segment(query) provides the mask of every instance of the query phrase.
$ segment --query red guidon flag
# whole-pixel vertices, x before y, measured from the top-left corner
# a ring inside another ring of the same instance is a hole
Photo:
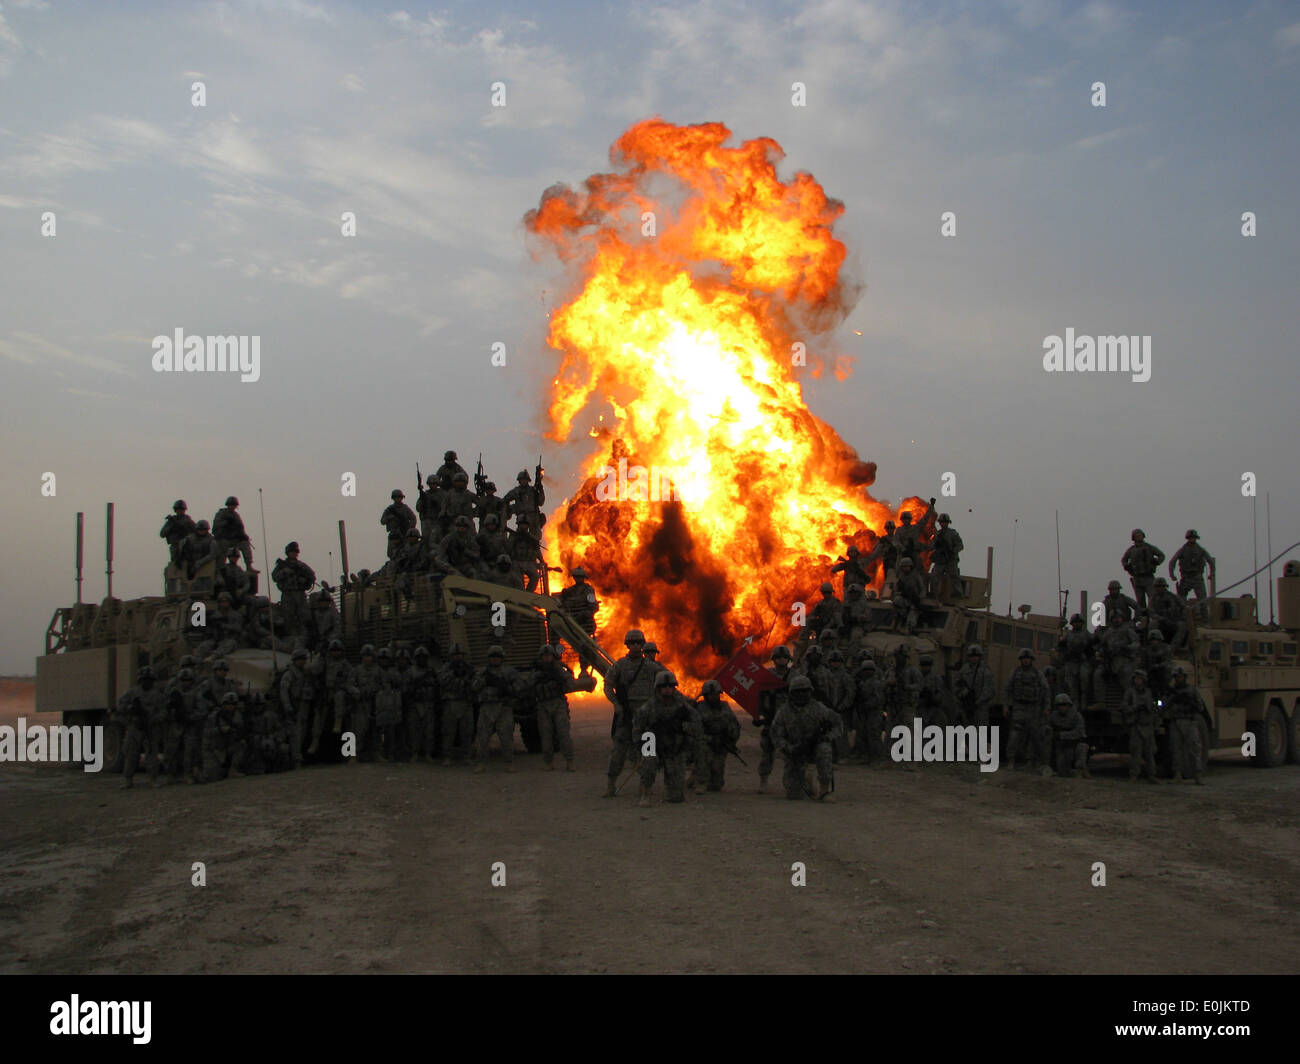
[[[763,667],[760,661],[745,647],[741,648],[714,678],[722,687],[725,693],[754,718],[759,715],[760,695],[765,691],[782,688],[786,685],[775,673]]]

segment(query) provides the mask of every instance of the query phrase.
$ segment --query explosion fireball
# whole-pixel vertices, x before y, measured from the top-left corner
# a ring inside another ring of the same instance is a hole
[[[839,277],[847,251],[831,230],[844,209],[806,172],[782,182],[775,167],[785,154],[775,140],[759,138],[726,148],[731,132],[719,122],[683,127],[652,118],[628,128],[610,149],[613,172],[589,176],[580,190],[553,186],[524,220],[528,230],[574,271],[574,295],[551,314],[548,344],[562,355],[549,412],[548,437],[562,443],[584,434],[595,442],[583,461],[586,481],[551,517],[546,536],[567,570],[581,564],[589,571],[602,599],[598,625],[617,639],[631,626],[664,644],[664,659],[682,678],[707,679],[751,635],[759,645],[798,635],[791,616],[796,601],[812,607],[833,560],[854,543],[866,555],[895,511],[869,494],[876,469],[806,408],[800,378],[819,374],[824,362],[805,353],[831,334],[854,304],[858,290]],[[913,497],[900,504],[920,519],[925,504]],[[836,379],[848,376],[848,360],[838,359]]]

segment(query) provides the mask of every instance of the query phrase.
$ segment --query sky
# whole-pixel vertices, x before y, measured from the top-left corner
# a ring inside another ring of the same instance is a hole
[[[1060,512],[1062,585],[1100,597],[1136,525],[1169,554],[1195,526],[1228,584],[1252,570],[1251,513],[1258,506],[1259,561],[1265,560],[1265,493],[1270,495],[1274,552],[1300,539],[1297,175],[1300,171],[1300,8],[1293,4],[925,3],[452,4],[433,8],[298,0],[113,4],[4,0],[0,15],[0,545],[5,562],[0,623],[0,673],[31,674],[51,612],[74,601],[74,513],[88,514],[86,599],[103,597],[103,504],[116,503],[115,595],[159,594],[166,549],[156,533],[176,497],[209,519],[231,492],[239,497],[261,566],[260,487],[271,555],[295,538],[320,576],[338,575],[337,520],[347,520],[352,569],[381,564],[386,536],[377,519],[395,485],[413,495],[415,462],[432,472],[446,448],[483,461],[503,492],[543,451],[553,498],[579,484],[578,456],[541,438],[556,354],[545,345],[546,311],[564,282],[553,263],[532,256],[521,220],[547,187],[609,168],[609,146],[630,124],[656,114],[677,123],[723,121],[739,140],[771,136],[785,149],[784,176],[806,169],[846,208],[836,227],[862,295],[827,350],[854,360],[849,380],[807,380],[808,406],[878,467],[877,498],[939,495],[944,473],[955,473],[956,495],[941,501],[967,545],[964,571],[983,573],[985,546],[995,548],[994,605],[1057,609],[1055,515]],[[154,372],[152,337],[185,333],[261,336],[261,378]],[[1151,376],[1045,372],[1043,339],[1066,332],[1151,336]],[[342,473],[356,473],[357,497],[340,496]],[[956,235],[940,235],[942,212],[955,212]],[[1258,499],[1243,496],[1243,474],[1254,473]],[[506,344],[507,366],[489,363],[496,342]],[[506,85],[506,106],[491,106],[494,82]],[[340,216],[351,211],[357,235],[342,236]],[[793,82],[806,85],[805,106],[792,105]]]

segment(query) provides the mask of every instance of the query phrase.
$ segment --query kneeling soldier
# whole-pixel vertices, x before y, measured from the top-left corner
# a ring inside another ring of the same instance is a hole
[[[1075,770],[1080,770],[1083,778],[1091,778],[1087,767],[1088,747],[1085,724],[1082,715],[1074,705],[1070,695],[1062,693],[1056,696],[1053,709],[1048,718],[1054,740],[1054,751],[1055,769],[1058,775],[1068,777],[1073,776]]]
[[[788,702],[778,710],[772,725],[772,741],[785,758],[784,784],[787,799],[800,799],[804,793],[824,801],[833,801],[832,747],[842,728],[839,715],[823,704],[813,699],[812,682],[801,674],[793,677],[788,684]],[[814,795],[806,790],[805,777],[807,769],[815,763],[821,790]]]
[[[638,806],[649,807],[652,788],[661,762],[663,769],[666,800],[673,803],[684,802],[685,764],[687,752],[696,744],[697,734],[691,704],[679,692],[675,674],[665,669],[654,676],[654,694],[638,708],[633,719],[632,738],[635,744],[647,742],[647,733],[653,737],[653,754],[643,754],[638,767],[641,784]]]

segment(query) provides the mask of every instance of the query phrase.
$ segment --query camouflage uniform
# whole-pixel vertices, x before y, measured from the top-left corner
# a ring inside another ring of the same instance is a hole
[[[1136,529],[1132,533],[1133,544],[1125,552],[1122,558],[1122,566],[1130,575],[1138,610],[1147,609],[1147,597],[1153,585],[1154,577],[1165,557],[1164,553],[1157,547],[1145,540],[1142,530]]]
[[[186,506],[183,500],[177,500],[173,508],[174,512],[166,517],[159,534],[160,538],[164,538],[169,548],[170,562],[175,564],[180,562],[182,548],[187,539],[196,531],[195,521],[188,515]]]
[[[164,690],[155,680],[151,669],[146,666],[139,670],[138,683],[127,691],[117,703],[117,720],[124,728],[123,751],[123,787],[131,787],[141,754],[145,754],[151,779],[157,786],[160,782],[161,760],[164,752],[169,712],[168,698]]]
[[[371,730],[375,721],[376,698],[385,685],[386,671],[376,660],[374,648],[367,644],[361,650],[361,663],[353,671],[352,682],[359,695],[353,703],[348,730],[354,733],[356,754],[350,760],[373,760],[374,741]]]
[[[1120,688],[1121,692],[1130,686],[1140,646],[1136,631],[1117,616],[1108,627],[1100,633],[1100,643],[1105,669],[1103,676],[1094,677],[1094,698],[1100,701],[1104,692],[1104,676],[1109,676]]]
[[[828,582],[821,585],[822,600],[816,604],[808,614],[807,619],[807,627],[815,634],[820,636],[821,632],[828,627],[838,628],[840,624],[842,605],[841,601],[834,595],[833,586]]]
[[[292,735],[273,702],[265,699],[259,694],[255,694],[250,711],[252,716],[247,763],[247,771],[251,774],[271,773],[284,771],[297,767],[302,761],[294,759]]]
[[[611,737],[613,744],[607,768],[607,785],[606,796],[613,797],[616,779],[629,755],[635,762],[639,745],[633,734],[633,716],[636,709],[651,698],[653,691],[653,679],[664,668],[643,655],[643,648],[645,641],[643,634],[635,629],[629,631],[624,639],[629,651],[606,672],[604,679],[605,695],[615,708],[611,726]],[[632,654],[632,646],[636,646],[636,653]]]
[[[1155,782],[1155,727],[1157,719],[1157,710],[1153,692],[1146,684],[1146,673],[1139,671],[1135,674],[1133,686],[1124,693],[1122,708],[1123,721],[1129,730],[1129,780],[1136,780],[1141,772],[1149,781]]]
[[[662,763],[666,799],[670,804],[684,801],[685,770],[687,756],[699,741],[698,718],[689,701],[678,692],[675,675],[663,668],[654,677],[654,694],[640,705],[633,714],[632,737],[637,744],[644,743],[646,733],[654,735],[654,755],[641,757],[638,768],[641,786],[639,805],[648,807],[654,782]]]
[[[313,646],[322,654],[332,641],[342,636],[342,624],[340,614],[328,592],[321,591],[313,598],[312,609]]]
[[[513,707],[515,695],[522,686],[521,677],[514,669],[504,664],[504,657],[500,649],[495,647],[489,652],[487,665],[478,670],[472,683],[472,689],[478,697],[479,713],[477,733],[477,761],[474,772],[483,772],[488,755],[490,738],[495,734],[498,739],[507,771],[513,771],[514,739],[514,722]]]
[[[503,554],[509,554],[509,542],[506,533],[502,530],[497,517],[493,514],[484,519],[481,529],[476,538],[479,550],[479,555],[482,563],[485,567]]]
[[[296,650],[293,656],[291,665],[281,677],[279,691],[281,711],[281,718],[284,723],[292,765],[296,768],[302,764],[304,734],[310,722],[310,715],[316,696],[315,677],[310,674],[306,665],[309,656],[302,650]]]
[[[599,604],[593,588],[586,582],[587,572],[580,567],[571,572],[575,582],[561,591],[558,597],[563,610],[570,617],[589,635],[594,636],[596,632],[595,616],[599,608]]]
[[[732,710],[722,701],[721,686],[711,680],[703,684],[702,697],[696,702],[695,709],[701,732],[703,763],[697,762],[697,779],[706,784],[709,791],[720,791],[724,787],[726,760],[729,752],[736,748],[741,733],[740,724]]]
[[[286,557],[275,562],[272,573],[272,580],[281,592],[280,610],[281,618],[291,636],[300,637],[306,633],[309,620],[306,593],[316,581],[315,571],[298,559],[298,544],[292,541],[285,549]]]
[[[1162,577],[1155,581],[1151,601],[1151,616],[1158,625],[1165,639],[1171,647],[1180,647],[1184,644],[1187,632],[1185,601],[1168,589],[1167,581]]]
[[[420,489],[415,509],[419,520],[419,530],[426,547],[431,547],[438,537],[438,531],[442,491],[438,486],[437,474],[430,474],[426,479],[426,486]]]
[[[444,766],[449,766],[453,757],[463,761],[467,756],[473,735],[474,713],[474,697],[472,686],[475,677],[473,669],[464,656],[463,648],[453,644],[449,661],[441,667],[439,679],[441,710],[441,748]]]
[[[487,482],[483,490],[476,493],[475,506],[480,528],[483,527],[489,516],[496,515],[498,527],[504,529],[506,525],[507,515],[504,499],[496,495],[496,487],[494,483]]]
[[[948,688],[941,673],[933,672],[933,660],[927,656],[922,656],[920,666],[921,680],[917,695],[919,712],[924,724],[945,727],[949,720],[948,708],[950,699]]]
[[[447,451],[444,456],[444,462],[432,476],[444,490],[450,490],[457,476],[464,476],[468,483],[468,475],[465,469],[458,463],[456,451]]]
[[[406,533],[409,529],[418,527],[418,520],[414,511],[404,503],[404,493],[395,488],[391,495],[391,502],[381,514],[380,523],[388,532],[388,541],[387,558],[392,559],[398,554],[405,542]]]
[[[172,725],[169,737],[167,757],[168,767],[173,779],[184,779],[191,783],[196,782],[200,765],[202,724],[206,718],[206,710],[199,696],[199,689],[195,683],[192,668],[183,667],[167,691]]]
[[[964,596],[964,586],[960,578],[959,561],[964,545],[959,534],[951,527],[949,514],[940,514],[938,520],[942,528],[935,536],[931,544],[930,594],[937,597],[948,593],[949,589],[959,596]]]
[[[1036,766],[1044,760],[1038,737],[1042,720],[1049,712],[1049,689],[1042,675],[1033,665],[1033,655],[1027,651],[1022,651],[1020,666],[1011,673],[1004,690],[1004,700],[1011,712],[1011,732],[1006,751],[1006,761],[1008,769],[1014,769],[1017,758],[1026,747],[1032,765]]]
[[[893,590],[893,605],[908,631],[914,631],[920,621],[920,611],[925,592],[925,580],[910,558],[902,558],[900,562],[900,574]]]
[[[833,791],[832,749],[842,727],[839,715],[828,707],[811,698],[811,685],[806,677],[795,677],[790,682],[790,698],[777,713],[772,726],[772,742],[782,753],[785,763],[783,781],[787,799],[801,799],[804,795],[805,768],[810,763],[815,763],[822,793],[815,796],[824,799]]]
[[[409,678],[408,701],[406,716],[406,743],[409,754],[416,759],[427,758],[432,761],[438,754],[438,728],[439,674],[432,664],[428,649],[422,646],[416,649]]]
[[[531,479],[526,471],[521,471],[517,478],[517,486],[509,491],[503,499],[507,515],[515,517],[516,529],[523,528],[535,536],[539,538],[543,521],[541,510],[545,502],[545,492],[539,476],[536,486],[530,483]]]
[[[1208,710],[1198,689],[1187,682],[1186,673],[1181,665],[1174,669],[1173,685],[1165,700],[1165,712],[1169,719],[1169,737],[1172,747],[1172,760],[1175,781],[1189,777],[1196,783],[1201,783],[1203,753],[1200,721],[1208,716]]]
[[[1062,680],[1065,691],[1071,695],[1076,706],[1086,705],[1089,694],[1089,679],[1094,648],[1094,636],[1086,630],[1082,615],[1076,614],[1071,617],[1070,626],[1058,640],[1058,650],[1062,665]]]
[[[399,760],[399,737],[403,724],[403,696],[404,678],[400,670],[395,666],[392,652],[386,647],[379,650],[378,659],[380,673],[379,686],[375,694],[375,743],[381,760],[387,762]]]
[[[853,724],[853,715],[856,691],[856,686],[853,675],[844,667],[843,654],[838,650],[833,650],[828,657],[829,663],[826,681],[827,698],[822,700],[841,717],[841,731],[835,742],[834,753],[839,760],[846,760],[850,752],[850,734]]]
[[[1162,634],[1157,630],[1149,633],[1147,642],[1144,648],[1144,660],[1150,686],[1158,699],[1169,689],[1171,681],[1172,659],[1172,650],[1164,639]]]
[[[228,549],[233,547],[241,554],[246,568],[252,568],[252,551],[250,542],[241,517],[237,512],[238,500],[233,495],[226,500],[226,506],[215,513],[211,526],[212,535],[216,543],[217,556],[224,558]]]
[[[545,561],[542,555],[540,543],[532,533],[526,529],[515,531],[509,538],[509,554],[522,575],[527,591],[540,593],[545,567]]]
[[[874,661],[868,660],[860,666],[855,687],[854,720],[855,734],[853,752],[856,757],[871,763],[882,762],[886,757],[883,735],[885,719],[885,702],[884,681],[880,676]]]
[[[776,715],[785,703],[787,693],[785,688],[762,693],[759,714],[753,721],[754,725],[760,727],[760,737],[759,790],[761,794],[766,788],[766,782],[773,768],[775,748],[771,735],[771,727]],[[788,648],[779,646],[773,650],[773,667],[771,671],[786,684],[796,674],[792,667]]]
[[[861,637],[871,630],[869,618],[869,601],[865,598],[863,585],[857,583],[849,584],[844,601],[841,617],[841,632],[847,634],[848,645],[855,650],[860,645]]]
[[[232,769],[243,770],[246,756],[246,743],[244,737],[244,722],[239,707],[238,695],[229,691],[222,699],[221,704],[210,710],[203,727],[201,745],[203,770],[201,779],[206,784],[226,779]]]
[[[462,515],[457,518],[455,530],[443,537],[436,546],[434,554],[434,566],[440,571],[446,573],[456,572],[465,577],[472,579],[477,577],[480,563],[479,547],[468,518]]]
[[[849,545],[847,552],[847,558],[839,560],[831,566],[831,573],[843,573],[843,588],[846,603],[850,587],[855,584],[864,589],[869,582],[867,567],[859,549],[854,545]]]
[[[237,562],[238,554],[233,557],[228,553],[225,564],[218,566],[214,575],[213,590],[219,593],[224,591],[230,594],[233,604],[239,608],[243,608],[251,589],[251,577],[247,571],[240,568]]]
[[[199,657],[222,657],[233,652],[246,642],[245,629],[243,617],[234,607],[228,592],[222,592],[219,598],[217,608],[207,611],[205,630],[208,636],[198,647],[196,652]]]
[[[1078,709],[1072,704],[1069,695],[1061,694],[1056,699],[1048,718],[1054,741],[1054,767],[1058,775],[1068,777],[1080,770],[1085,778],[1089,777],[1087,766],[1088,746],[1084,719]]]
[[[1118,612],[1123,616],[1127,622],[1132,623],[1138,614],[1138,606],[1135,600],[1122,593],[1118,581],[1111,581],[1107,595],[1102,599],[1103,611],[1105,618],[1109,618],[1113,613]]]
[[[991,707],[996,699],[995,683],[992,671],[983,661],[983,650],[973,643],[967,652],[967,659],[959,671],[954,684],[954,691],[956,698],[956,723],[963,725],[988,726]]]
[[[568,692],[583,689],[594,689],[594,678],[588,678],[591,684],[574,678],[567,667],[562,664],[549,646],[541,650],[535,673],[536,677],[533,690],[544,764],[551,768],[557,746],[565,759],[567,771],[573,771],[574,749],[570,731],[570,714],[566,696]]]
[[[331,642],[327,653],[316,661],[313,671],[315,693],[311,723],[311,743],[306,752],[312,756],[318,752],[320,743],[327,730],[334,735],[341,734],[350,705],[354,705],[361,694],[355,682],[352,666],[344,658],[342,641],[336,640]]]
[[[441,508],[439,516],[439,527],[444,537],[454,529],[458,518],[463,517],[469,519],[471,531],[477,510],[477,497],[467,490],[467,481],[462,474],[458,474],[451,489],[443,493],[441,500]]]
[[[180,548],[180,562],[185,566],[188,578],[193,579],[198,569],[208,561],[217,558],[217,544],[209,531],[209,523],[205,520],[200,520],[197,524],[194,532],[187,537]]]
[[[1215,569],[1215,560],[1206,550],[1199,545],[1199,535],[1192,529],[1186,533],[1184,545],[1173,555],[1169,562],[1169,578],[1175,578],[1175,565],[1179,568],[1176,587],[1177,595],[1185,602],[1189,594],[1195,594],[1198,602],[1206,599],[1207,595],[1204,574],[1207,567],[1212,574]]]

